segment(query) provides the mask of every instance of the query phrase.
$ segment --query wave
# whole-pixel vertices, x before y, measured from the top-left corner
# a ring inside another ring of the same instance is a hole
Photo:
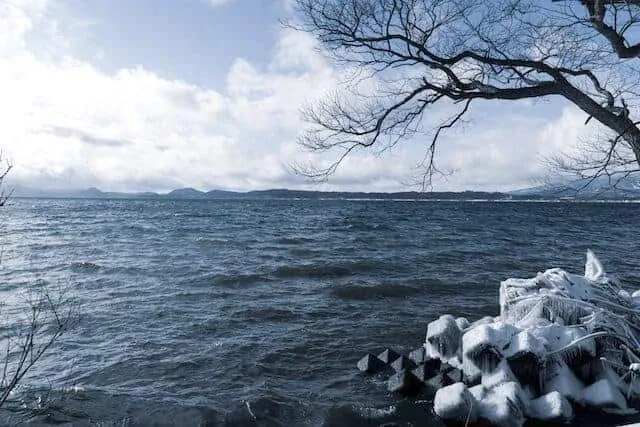
[[[294,278],[332,278],[349,276],[353,274],[352,269],[337,265],[327,265],[312,264],[308,265],[301,265],[281,266],[276,269],[274,273],[276,277],[281,279]]]
[[[204,287],[210,287],[210,286],[226,288],[238,288],[249,287],[271,281],[269,278],[260,274],[212,274],[190,280],[188,280],[189,286]]]
[[[277,245],[278,244],[287,245],[296,245],[308,243],[312,243],[316,240],[310,238],[300,237],[286,237],[276,240]]]
[[[388,271],[396,267],[382,261],[374,260],[365,259],[349,262],[325,263],[316,263],[280,266],[275,270],[274,275],[278,278],[335,278],[351,276],[360,273],[369,273],[375,271]]]
[[[298,317],[292,310],[270,307],[265,307],[263,308],[251,308],[240,313],[239,314],[248,320],[255,322],[256,321],[279,322],[284,322],[296,319]]]
[[[80,273],[88,273],[100,271],[102,268],[102,266],[98,264],[90,262],[75,262],[70,265],[71,272]]]
[[[345,300],[369,300],[387,298],[403,298],[421,293],[424,290],[409,285],[397,284],[380,284],[376,285],[356,284],[349,284],[332,287],[330,290],[330,295]]]

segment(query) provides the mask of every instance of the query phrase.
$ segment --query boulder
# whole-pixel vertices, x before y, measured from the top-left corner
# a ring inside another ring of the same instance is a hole
[[[357,362],[357,367],[360,371],[365,372],[370,374],[374,374],[383,371],[387,366],[384,362],[377,357],[370,353],[369,353]]]
[[[397,372],[404,370],[412,370],[416,368],[417,364],[410,359],[403,355],[400,355],[396,360],[391,363],[391,367]]]
[[[463,373],[460,369],[454,368],[444,374],[445,378],[445,381],[449,384],[453,384],[458,382],[462,382],[464,377]]]
[[[414,363],[419,364],[424,363],[426,359],[426,351],[423,345],[420,347],[410,352],[408,356]]]
[[[377,357],[383,362],[388,365],[389,365],[397,359],[400,355],[396,352],[391,349],[385,349],[384,351],[380,353]]]
[[[419,393],[423,384],[418,378],[409,371],[405,370],[401,370],[388,379],[387,387],[389,391],[407,396],[414,396]]]
[[[520,427],[524,425],[525,419],[525,403],[523,400],[525,395],[520,385],[515,382],[507,382],[499,385],[488,391],[482,400],[478,402],[478,417],[488,420],[492,425],[500,427]]]
[[[602,379],[585,388],[582,393],[582,402],[588,405],[593,406],[616,413],[625,413],[628,409],[626,399],[622,394],[618,388],[613,385],[608,379]]]
[[[567,421],[573,417],[573,409],[571,403],[557,391],[553,391],[530,401],[527,409],[527,413],[529,417],[540,420]]]
[[[445,381],[444,374],[438,374],[424,381],[423,392],[426,399],[433,399],[436,393],[445,386],[450,384]]]
[[[484,324],[469,330],[463,335],[463,357],[470,361],[483,372],[490,372],[504,357],[503,351],[508,348],[512,341],[514,336],[520,332],[518,328],[511,324],[499,321],[489,324]]]
[[[547,365],[552,365],[546,367],[543,375],[544,383],[542,389],[542,393],[549,393],[555,391],[559,392],[563,396],[574,402],[580,402],[583,393],[584,385],[575,375],[571,369],[562,361],[556,362],[548,360]]]
[[[462,422],[475,422],[477,419],[477,405],[472,394],[463,383],[457,383],[442,388],[437,391],[434,400],[434,411],[439,417],[447,421]]]
[[[426,381],[426,380],[435,376],[440,373],[440,369],[441,363],[439,359],[427,359],[424,363],[417,366],[412,372],[422,381]]]
[[[430,348],[429,354],[445,359],[455,356],[460,344],[461,332],[454,317],[450,315],[443,315],[438,319],[430,323],[427,328],[426,341],[426,345]]]

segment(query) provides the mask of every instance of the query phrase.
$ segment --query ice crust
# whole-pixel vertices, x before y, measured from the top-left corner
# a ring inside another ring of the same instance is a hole
[[[466,422],[482,419],[499,426],[522,426],[527,418],[546,420],[569,420],[573,415],[574,405],[589,406],[616,413],[632,413],[627,400],[640,398],[640,290],[630,294],[615,280],[607,276],[601,264],[592,252],[588,251],[584,275],[575,275],[555,267],[528,279],[511,278],[500,283],[500,316],[484,318],[472,323],[463,318],[444,315],[428,325],[425,348],[430,357],[438,358],[462,369],[464,381],[439,389],[435,396],[434,408],[437,415],[446,420]]]

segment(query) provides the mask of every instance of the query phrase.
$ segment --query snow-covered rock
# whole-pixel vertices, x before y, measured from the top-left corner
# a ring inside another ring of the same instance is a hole
[[[443,419],[465,423],[484,420],[501,427],[521,427],[527,417],[542,420],[567,421],[573,416],[573,404],[594,407],[608,412],[629,413],[627,398],[640,398],[640,290],[629,294],[618,282],[607,275],[598,259],[588,251],[584,276],[569,273],[559,268],[552,268],[527,279],[511,278],[501,282],[499,294],[500,312],[496,317],[487,316],[470,323],[467,319],[446,314],[428,324],[424,350],[413,351],[410,358],[401,358],[388,350],[377,357],[386,364],[393,364],[401,373],[396,376],[419,381],[424,393],[434,397],[435,413]],[[360,369],[369,372],[373,356],[369,355],[358,364]],[[410,374],[414,362],[420,364]]]
[[[640,366],[640,290],[630,294],[606,274],[599,260],[589,250],[583,275],[572,274],[555,267],[528,279],[511,278],[501,282],[499,291],[500,314],[496,317],[486,317],[472,323],[446,315],[429,324],[426,347],[444,359],[460,359],[465,381],[471,388],[458,384],[443,388],[436,394],[437,414],[447,420],[463,421],[471,415],[500,426],[522,426],[526,417],[544,420],[569,420],[573,415],[572,403],[600,408],[607,411],[628,412],[627,396],[640,396]]]
[[[460,382],[442,388],[437,391],[434,400],[434,411],[440,417],[447,420],[464,422],[468,421],[473,422],[477,420],[477,416],[478,406],[473,396],[465,384]]]
[[[573,416],[573,409],[571,403],[560,393],[556,391],[553,391],[530,401],[528,406],[527,415],[531,418],[542,420],[570,420]]]
[[[617,413],[625,413],[628,409],[626,399],[622,394],[619,389],[606,379],[602,379],[584,389],[582,396],[583,402],[588,405],[597,407]]]
[[[429,355],[448,359],[455,356],[460,345],[461,331],[454,317],[450,315],[443,315],[438,319],[430,323],[427,328],[425,347]]]

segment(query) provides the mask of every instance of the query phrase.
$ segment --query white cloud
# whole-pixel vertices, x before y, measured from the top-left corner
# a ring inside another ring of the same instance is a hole
[[[270,63],[261,66],[239,57],[228,71],[226,92],[221,93],[178,80],[170,80],[142,67],[123,69],[108,75],[91,64],[66,56],[49,59],[36,55],[26,40],[33,30],[54,23],[47,15],[47,0],[21,0],[17,9],[0,9],[0,117],[4,118],[0,132],[0,145],[15,167],[11,174],[14,182],[31,186],[79,188],[97,186],[106,190],[167,190],[178,187],[248,189],[278,187],[305,187],[304,181],[289,174],[288,164],[293,161],[326,160],[333,157],[301,152],[294,142],[303,125],[298,110],[305,101],[315,99],[336,86],[340,76],[317,51],[315,43],[307,34],[282,29]],[[513,113],[501,121],[497,118],[476,128],[469,126],[467,134],[451,134],[440,149],[442,163],[460,171],[441,188],[485,188],[512,186],[540,173],[540,166],[534,162],[540,151],[556,150],[567,140],[575,140],[575,112],[568,109],[559,120],[546,127],[542,117],[526,119]],[[399,190],[421,154],[420,138],[416,138],[379,157],[365,150],[347,159],[327,185],[334,189]],[[534,107],[523,102],[519,110],[524,116]],[[208,0],[212,5],[224,2]]]

